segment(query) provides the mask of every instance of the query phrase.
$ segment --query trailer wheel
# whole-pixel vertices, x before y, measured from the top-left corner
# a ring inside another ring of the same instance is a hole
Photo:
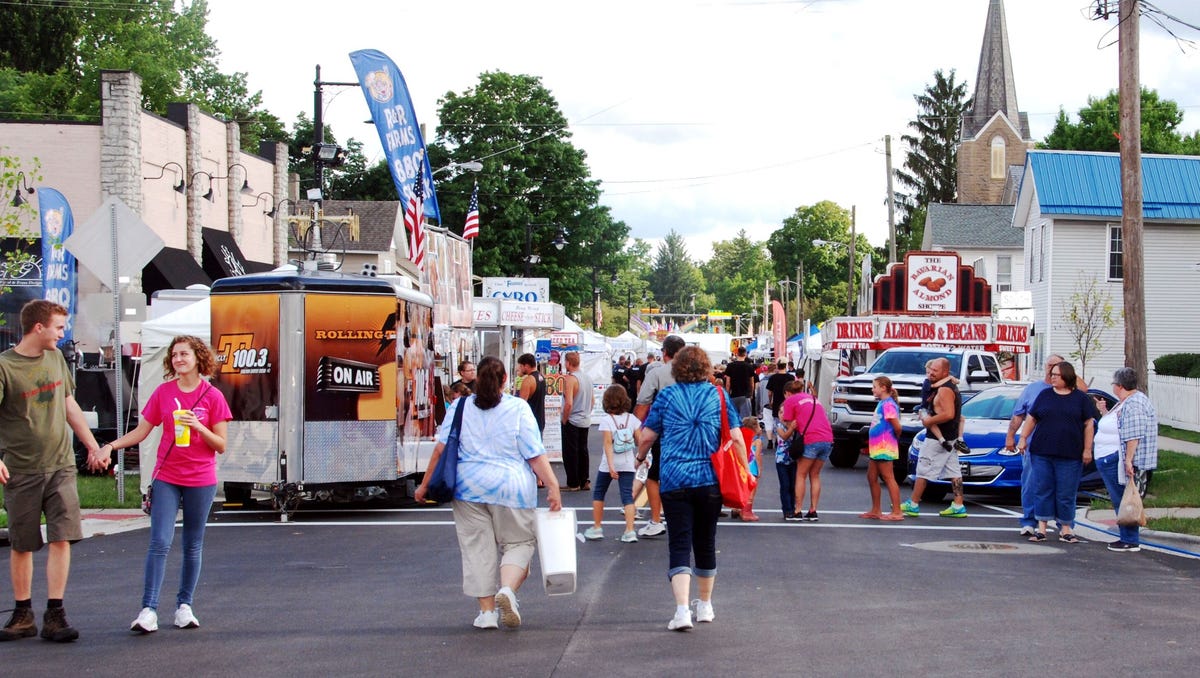
[[[860,453],[860,446],[857,440],[835,440],[833,446],[830,458],[830,463],[836,468],[852,468],[857,464]]]

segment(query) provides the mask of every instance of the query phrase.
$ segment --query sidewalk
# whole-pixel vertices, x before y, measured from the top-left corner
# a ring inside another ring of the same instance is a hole
[[[149,527],[150,517],[138,509],[82,509],[82,528],[85,538],[102,535],[120,533]]]
[[[1192,456],[1200,456],[1200,443],[1195,443],[1159,436],[1158,441],[1158,446],[1159,450],[1169,450],[1178,452]]]

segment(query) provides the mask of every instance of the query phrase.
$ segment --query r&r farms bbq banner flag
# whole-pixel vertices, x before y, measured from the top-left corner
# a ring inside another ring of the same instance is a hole
[[[418,171],[423,171],[423,184],[425,188],[424,216],[440,224],[440,214],[434,190],[432,171],[428,162],[424,162],[426,150],[421,132],[403,76],[391,59],[378,50],[359,50],[349,54],[381,141],[388,165],[402,203],[407,204],[413,193],[413,185]]]

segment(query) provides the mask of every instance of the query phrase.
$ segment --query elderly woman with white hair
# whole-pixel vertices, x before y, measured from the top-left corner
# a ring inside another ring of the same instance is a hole
[[[1119,402],[1100,419],[1095,440],[1095,464],[1102,477],[1115,511],[1120,511],[1120,503],[1129,482],[1136,482],[1137,474],[1156,469],[1158,455],[1157,432],[1158,424],[1156,411],[1151,401],[1138,387],[1138,375],[1132,368],[1122,367],[1114,373],[1112,385]],[[1108,544],[1108,550],[1116,552],[1140,552],[1139,526],[1119,526],[1119,540]]]

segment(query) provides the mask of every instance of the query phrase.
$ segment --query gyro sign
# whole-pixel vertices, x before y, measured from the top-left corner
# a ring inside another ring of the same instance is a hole
[[[943,254],[911,253],[906,256],[907,285],[906,310],[910,312],[923,312],[956,313],[959,305],[958,288],[959,256],[951,253]]]

